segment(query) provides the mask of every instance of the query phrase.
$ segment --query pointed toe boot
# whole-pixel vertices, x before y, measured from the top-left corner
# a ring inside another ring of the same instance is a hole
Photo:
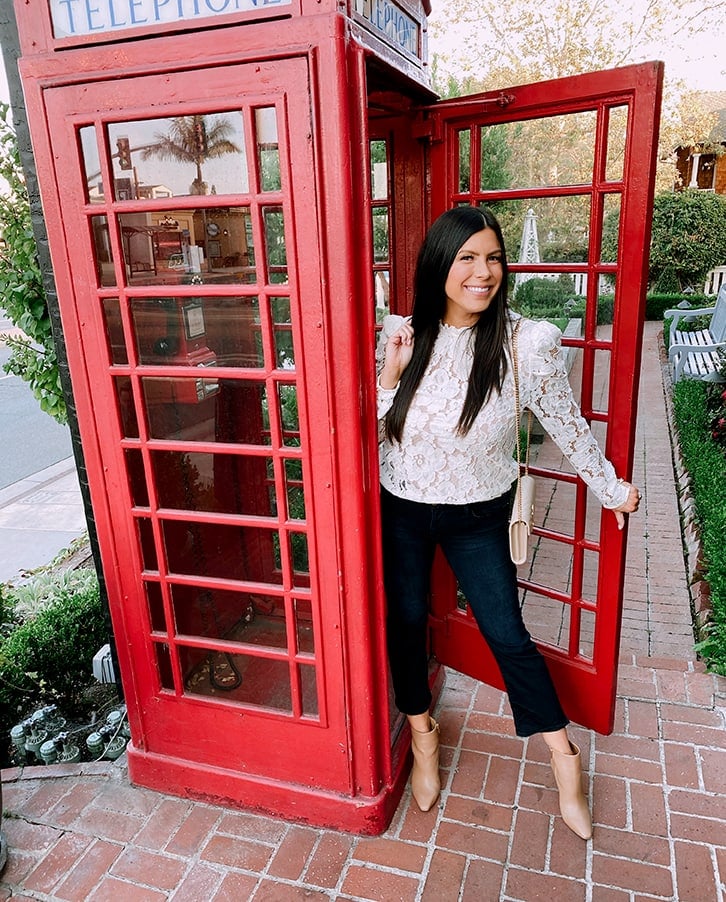
[[[553,749],[551,751],[551,764],[558,790],[561,815],[566,825],[579,837],[586,840],[592,836],[592,821],[587,801],[582,786],[581,762],[580,749],[570,742],[572,753],[568,755]]]
[[[425,733],[411,728],[412,744],[412,749],[414,760],[411,782],[413,796],[419,808],[425,812],[432,808],[439,796],[441,787],[439,772],[439,725],[434,719],[430,718],[431,729]]]

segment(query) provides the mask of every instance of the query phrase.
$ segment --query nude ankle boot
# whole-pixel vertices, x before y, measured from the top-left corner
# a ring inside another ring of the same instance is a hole
[[[570,742],[572,753],[568,755],[551,748],[551,764],[559,793],[559,800],[561,815],[566,825],[579,837],[586,840],[592,836],[592,821],[587,801],[582,786],[581,762],[580,749]]]
[[[441,786],[439,772],[439,725],[434,719],[430,718],[430,731],[426,733],[411,728],[412,744],[412,749],[414,760],[411,782],[413,796],[421,810],[425,812],[431,809],[439,796]]]

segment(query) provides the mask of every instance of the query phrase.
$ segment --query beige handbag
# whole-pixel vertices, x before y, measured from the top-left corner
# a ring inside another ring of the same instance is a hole
[[[521,411],[520,406],[517,337],[521,319],[518,319],[512,334],[512,360],[514,383],[516,430],[516,447],[518,470],[517,486],[509,526],[509,538],[511,559],[517,566],[526,562],[528,549],[528,540],[531,532],[534,515],[535,495],[535,480],[529,473],[529,451],[532,413],[528,410],[527,429],[527,440],[524,473],[521,472]]]

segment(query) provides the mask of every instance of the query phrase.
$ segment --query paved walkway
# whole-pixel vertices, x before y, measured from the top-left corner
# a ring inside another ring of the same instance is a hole
[[[175,798],[129,785],[123,762],[4,771],[5,826],[11,856],[0,882],[0,899],[81,900],[187,900],[191,902],[319,900],[526,902],[541,899],[578,902],[645,902],[649,900],[723,902],[726,897],[726,680],[709,675],[693,658],[688,594],[665,413],[656,324],[646,324],[636,471],[645,498],[640,515],[632,520],[626,582],[626,607],[615,732],[608,738],[575,728],[572,734],[583,748],[595,823],[594,839],[585,844],[568,831],[556,814],[556,794],[542,741],[514,737],[503,694],[449,671],[440,702],[445,783],[440,805],[423,815],[406,793],[388,831],[379,838],[363,838]]]

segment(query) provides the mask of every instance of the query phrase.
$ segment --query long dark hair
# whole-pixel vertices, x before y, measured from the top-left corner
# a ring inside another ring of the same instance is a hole
[[[400,385],[386,419],[386,434],[389,440],[400,441],[410,404],[428,365],[446,308],[445,284],[451,267],[460,248],[473,235],[489,227],[494,231],[502,251],[502,280],[498,292],[472,328],[474,332],[474,356],[465,400],[457,428],[462,436],[467,433],[492,391],[500,392],[507,369],[506,347],[508,314],[507,296],[508,268],[504,243],[500,225],[489,209],[462,205],[443,213],[431,226],[420,248],[415,272],[412,320],[414,343],[412,358],[401,378]]]

